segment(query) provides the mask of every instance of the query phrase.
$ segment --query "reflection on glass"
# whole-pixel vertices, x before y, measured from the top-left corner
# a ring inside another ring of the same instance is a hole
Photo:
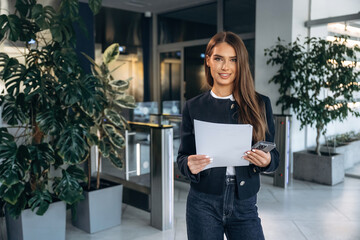
[[[257,1],[251,0],[245,0],[241,1],[235,0],[224,0],[224,29],[227,31],[231,31],[237,33],[237,34],[255,32],[255,11],[256,13],[255,2]]]
[[[137,106],[134,110],[133,117],[133,121],[137,122],[141,122],[148,123],[150,119],[150,114],[158,114],[158,103],[156,102],[139,102],[136,104]]]
[[[162,103],[169,101],[180,101],[181,97],[180,98],[181,86],[181,55],[179,51],[173,52],[160,53],[160,69],[161,91],[161,99]]]
[[[125,166],[128,172],[129,177],[133,176],[137,176],[149,173],[150,171],[150,133],[138,132],[133,132],[133,135],[128,135],[128,147],[127,151],[128,155],[128,159],[127,160],[128,166]]]
[[[184,63],[185,65],[185,91],[184,96],[186,100],[190,99],[209,89],[205,77],[204,62],[206,45],[199,45],[201,46],[187,47],[185,49]]]
[[[163,101],[162,105],[162,113],[165,114],[176,115],[180,114],[180,101],[178,100],[174,101]]]
[[[125,80],[131,78],[130,86],[127,93],[135,97],[136,101],[144,101],[144,86],[146,90],[148,89],[144,85],[144,66],[144,58],[147,59],[146,51],[143,51],[143,45],[146,50],[147,43],[144,39],[143,33],[148,28],[144,24],[144,18],[143,14],[134,12],[111,8],[102,7],[99,12],[95,17],[95,43],[96,41],[95,58],[97,63],[101,62],[103,51],[109,46],[114,43],[119,43],[122,47],[123,50],[117,60],[111,63],[110,69],[114,69],[116,67],[121,65],[121,67],[114,71],[112,75],[117,79]]]
[[[190,8],[168,13],[162,14],[158,16],[158,37],[159,41],[158,44],[163,44],[170,43],[193,40],[200,39],[209,38],[216,33],[217,29],[217,23],[216,12],[217,2]]]

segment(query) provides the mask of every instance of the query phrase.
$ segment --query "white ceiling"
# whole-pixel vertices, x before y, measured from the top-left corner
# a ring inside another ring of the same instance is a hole
[[[212,2],[214,2],[217,0],[102,0],[102,6],[107,7],[116,8],[125,10],[146,13],[144,12],[158,13],[162,13],[177,10],[194,6]],[[79,0],[82,2],[88,2],[88,0]]]

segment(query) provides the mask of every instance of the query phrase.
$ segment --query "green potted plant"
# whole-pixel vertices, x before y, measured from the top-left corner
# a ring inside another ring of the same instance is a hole
[[[303,46],[298,39],[291,43],[285,44],[279,39],[277,45],[269,49],[265,49],[265,55],[269,57],[267,64],[275,65],[279,65],[280,67],[276,74],[269,81],[279,85],[279,90],[280,96],[276,104],[282,104],[282,112],[291,108],[300,122],[300,128],[307,126],[315,127],[317,134],[315,152],[310,153],[306,151],[294,153],[294,178],[315,181],[321,183],[333,185],[343,180],[344,174],[343,159],[339,156],[322,156],[320,149],[320,136],[326,132],[326,128],[328,124],[336,120],[345,120],[349,114],[359,117],[359,113],[351,108],[348,103],[356,102],[352,94],[359,90],[359,85],[358,80],[360,72],[355,70],[358,60],[356,54],[360,52],[360,48],[356,46],[352,48],[347,46],[345,36],[336,37],[334,41],[329,41],[319,38],[306,38]]]
[[[130,79],[126,80],[119,80],[113,77],[112,73],[121,66],[116,66],[110,70],[109,65],[116,62],[119,55],[119,44],[113,44],[104,51],[102,64],[100,66],[92,59],[88,56],[84,54],[87,59],[92,63],[92,71],[94,76],[99,79],[101,85],[104,90],[103,98],[105,99],[104,109],[97,117],[94,125],[92,128],[93,133],[97,136],[95,144],[98,146],[97,166],[96,173],[97,171],[96,181],[89,181],[84,193],[86,199],[79,203],[77,214],[73,220],[73,224],[77,227],[90,233],[96,232],[121,224],[122,198],[122,186],[105,180],[100,181],[100,167],[102,158],[107,158],[116,168],[123,168],[123,160],[120,150],[125,147],[125,140],[122,132],[129,128],[127,121],[120,113],[122,108],[129,108],[131,109],[136,107],[134,97],[125,93],[129,86]],[[89,179],[91,179],[91,164],[88,164],[89,172]]]
[[[72,23],[78,21],[78,1],[74,0],[61,1],[57,9],[39,4],[34,0],[17,0],[15,4],[15,14],[0,15],[0,41],[19,47],[19,56],[11,57],[4,53],[0,53],[0,81],[4,81],[5,89],[0,96],[1,116],[5,125],[0,130],[0,202],[4,203],[6,218],[9,239],[65,239],[65,221],[66,217],[65,204],[74,207],[83,197],[83,190],[79,183],[86,180],[86,174],[78,165],[89,157],[90,142],[97,140],[89,130],[95,123],[95,118],[102,112],[104,103],[102,87],[98,78],[85,73],[78,63],[75,51],[75,35]],[[99,8],[102,1],[92,1],[92,7]],[[50,221],[44,217],[53,217]]]

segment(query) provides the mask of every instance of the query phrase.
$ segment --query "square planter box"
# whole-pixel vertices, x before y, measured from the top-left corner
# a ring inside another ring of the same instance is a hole
[[[39,216],[37,215],[29,209],[24,210],[21,214],[18,219],[14,219],[6,214],[7,235],[9,240],[50,240],[65,240],[66,222],[66,204],[61,201],[50,204],[49,208],[43,216]]]
[[[321,151],[324,152],[336,153],[344,155],[344,169],[347,170],[351,168],[355,165],[360,162],[360,141],[353,141],[346,144],[340,146],[334,147],[321,146]]]
[[[77,212],[77,216],[75,216],[75,220],[72,222],[74,226],[83,230],[89,233],[93,233],[107,229],[121,224],[122,208],[122,201],[123,185],[118,185],[101,179],[101,183],[106,183],[110,186],[97,190],[89,191],[84,191],[85,199],[78,204]]]
[[[293,177],[296,179],[303,180],[329,185],[334,185],[339,183],[344,180],[344,156],[340,154],[329,156],[323,155],[319,156],[314,153],[310,153],[307,151],[303,151],[299,152],[294,152],[293,167]]]

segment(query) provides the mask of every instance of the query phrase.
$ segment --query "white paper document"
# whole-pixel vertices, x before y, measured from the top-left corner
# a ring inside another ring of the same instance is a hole
[[[213,123],[196,120],[194,120],[194,124],[196,148],[196,154],[209,156],[213,159],[212,163],[208,164],[204,169],[216,167],[241,166],[245,166],[249,165],[249,161],[243,159],[245,152],[251,150],[252,134],[252,125],[248,124],[225,124]]]

